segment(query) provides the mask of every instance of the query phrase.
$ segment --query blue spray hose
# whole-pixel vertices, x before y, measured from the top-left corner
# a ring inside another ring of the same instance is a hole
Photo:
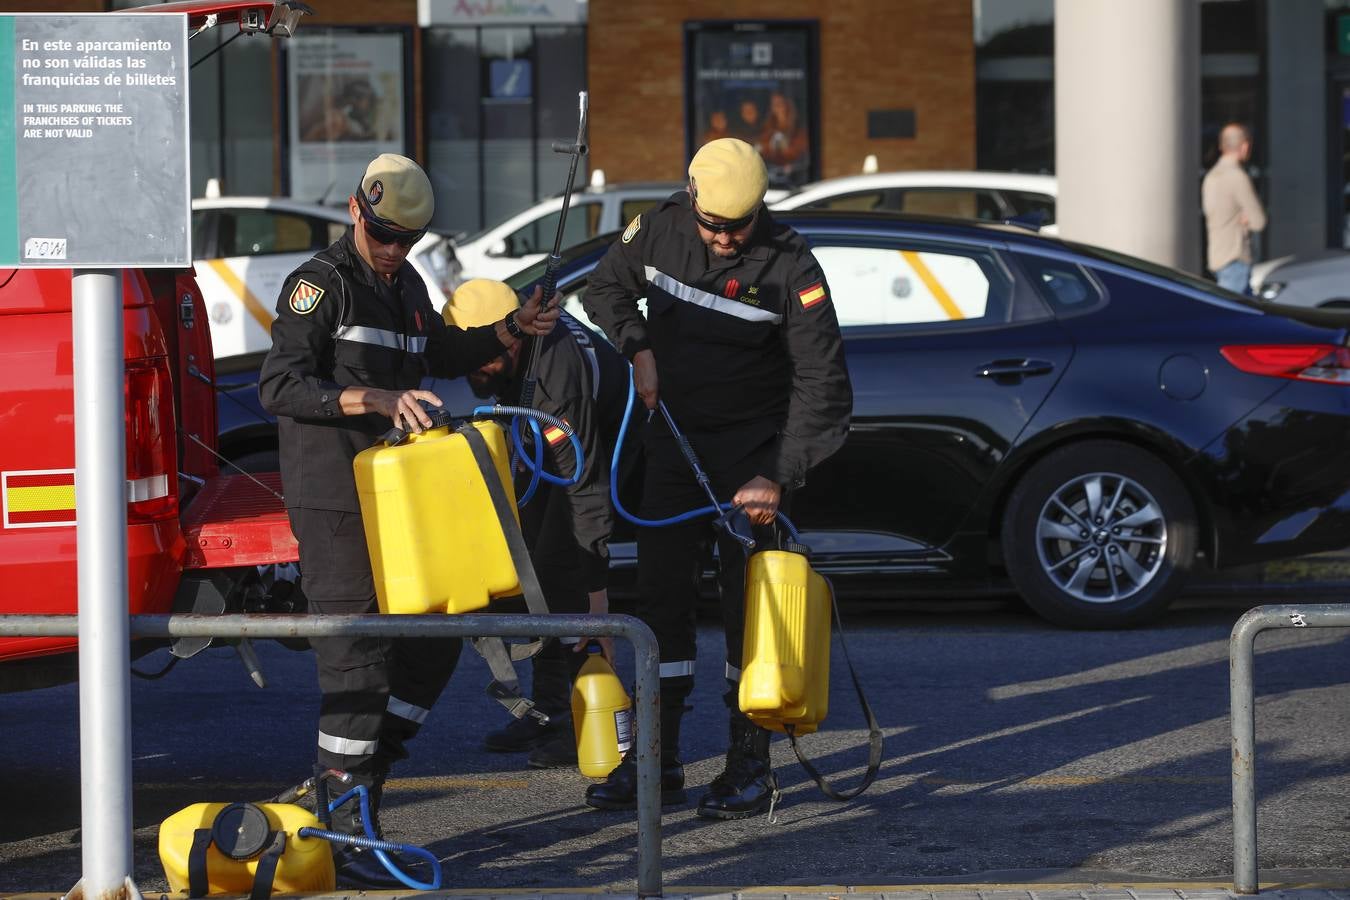
[[[569,486],[577,483],[580,479],[584,463],[584,453],[579,439],[569,424],[565,420],[533,408],[524,406],[506,406],[498,405],[476,407],[472,412],[472,416],[511,416],[511,429],[514,459],[519,459],[531,473],[530,483],[518,502],[518,506],[524,506],[533,496],[540,480],[560,486]],[[540,422],[559,429],[568,437],[575,455],[574,474],[570,477],[554,475],[544,470],[543,459],[543,441]],[[532,459],[526,453],[520,430],[521,419],[528,421],[533,432],[535,452]]]
[[[636,525],[647,527],[665,527],[708,515],[719,515],[733,508],[732,504],[724,503],[712,504],[662,519],[643,519],[625,509],[619,498],[619,472],[623,444],[629,428],[636,394],[635,387],[630,377],[624,414],[616,440],[610,471],[610,496],[614,508],[623,518]],[[703,481],[706,477],[697,463],[687,439],[676,428],[668,411],[661,403],[661,410],[670,428],[695,470],[696,477]],[[777,518],[794,542],[801,542],[798,533],[789,519],[782,512],[776,512]]]
[[[298,829],[297,835],[301,837],[317,837],[334,843],[354,846],[372,850],[375,856],[390,874],[410,889],[421,891],[438,890],[442,882],[442,873],[440,865],[435,855],[421,847],[382,840],[375,835],[371,822],[368,789],[363,785],[357,785],[329,804],[328,809],[329,814],[355,796],[359,802],[363,826],[367,836],[360,837],[307,826]],[[431,882],[421,882],[405,874],[389,856],[387,851],[401,853],[419,857],[430,865],[432,877]]]

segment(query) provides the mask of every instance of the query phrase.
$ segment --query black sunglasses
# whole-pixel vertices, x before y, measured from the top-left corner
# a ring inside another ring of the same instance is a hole
[[[425,235],[426,230],[410,231],[387,224],[373,212],[363,190],[358,188],[357,196],[358,206],[361,211],[363,225],[368,236],[379,244],[386,245],[395,244],[407,248],[411,247]]]
[[[753,221],[758,211],[756,210],[741,218],[723,222],[713,222],[708,220],[700,214],[696,207],[691,207],[695,221],[703,228],[715,234],[724,232],[729,233],[740,231],[749,226]]]

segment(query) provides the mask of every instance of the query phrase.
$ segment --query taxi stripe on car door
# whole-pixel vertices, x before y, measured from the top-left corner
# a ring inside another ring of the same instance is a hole
[[[222,259],[205,261],[211,269],[240,300],[253,318],[270,334],[270,329],[274,316],[258,299],[248,287]]]
[[[902,256],[910,266],[915,273],[923,282],[950,320],[960,320],[966,318],[950,295],[922,260],[919,253],[915,251],[900,251]]]

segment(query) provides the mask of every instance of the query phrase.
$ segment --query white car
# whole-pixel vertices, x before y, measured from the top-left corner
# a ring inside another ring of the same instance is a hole
[[[271,347],[270,330],[279,293],[286,276],[304,261],[339,238],[351,221],[346,206],[326,206],[282,198],[244,196],[193,199],[192,245],[197,279],[203,292],[216,359],[264,350]],[[433,303],[439,308],[458,281],[458,265],[448,237],[430,231],[411,249],[408,259],[426,281]]]
[[[1257,263],[1253,267],[1250,283],[1253,294],[1263,300],[1284,305],[1350,309],[1350,251],[1332,249],[1304,256],[1286,256]]]
[[[540,202],[483,231],[455,240],[455,252],[461,266],[463,279],[484,278],[503,280],[546,257],[553,251],[562,205],[562,196],[558,195]],[[683,188],[685,184],[653,182],[591,186],[573,191],[560,249],[564,249],[600,234],[620,229],[637,216]]]
[[[903,171],[838,177],[809,184],[779,200],[770,202],[770,208],[778,210],[805,209],[871,210],[914,213],[990,221],[1005,221],[1022,216],[1029,223],[1039,215],[1041,234],[1056,235],[1055,214],[1057,195],[1057,179],[1049,175],[975,171],[935,170],[931,171]]]

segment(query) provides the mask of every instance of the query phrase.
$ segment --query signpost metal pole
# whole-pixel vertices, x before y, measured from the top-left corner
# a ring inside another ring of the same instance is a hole
[[[75,270],[72,287],[77,523],[79,660],[82,853],[82,883],[85,898],[122,897],[132,875],[130,689],[130,637],[128,591],[123,333],[119,270]]]

